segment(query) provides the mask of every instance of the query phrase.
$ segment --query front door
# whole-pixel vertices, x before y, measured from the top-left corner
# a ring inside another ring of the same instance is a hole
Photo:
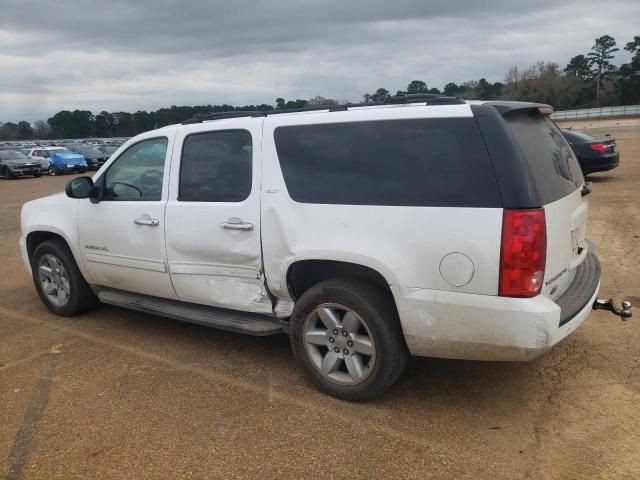
[[[164,243],[164,213],[168,187],[168,165],[173,135],[145,139],[130,146],[114,160],[95,182],[99,186],[104,179],[104,192],[100,203],[93,203],[88,199],[79,202],[78,221],[78,233],[82,253],[93,284],[171,299],[176,298],[171,282],[166,261],[166,253]]]
[[[261,264],[260,227],[260,140],[262,119],[243,119],[237,129],[228,127],[233,121],[226,122],[225,130],[214,130],[206,123],[196,126],[187,132],[179,132],[176,137],[175,155],[181,158],[174,160],[171,177],[170,197],[166,209],[166,235],[167,255],[172,281],[179,299],[183,301],[245,311],[268,313],[272,312],[272,304],[265,287]]]

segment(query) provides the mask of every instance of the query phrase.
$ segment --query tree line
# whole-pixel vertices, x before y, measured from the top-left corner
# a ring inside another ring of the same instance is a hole
[[[627,105],[640,103],[640,35],[622,47],[631,54],[631,61],[618,67],[611,63],[619,49],[613,36],[605,35],[596,39],[589,52],[574,56],[563,69],[556,63],[541,61],[523,70],[515,66],[508,70],[503,82],[490,82],[483,78],[468,81],[461,84],[447,83],[442,90],[429,86],[422,80],[412,80],[404,90],[398,90],[395,95],[410,94],[443,94],[468,99],[486,100],[503,99],[540,102],[550,104],[558,110],[606,106]],[[281,97],[277,98],[274,105],[267,104],[238,106],[227,105],[173,106],[154,111],[118,112],[103,111],[95,115],[88,110],[60,111],[46,121],[42,120],[32,123],[23,121],[0,124],[0,140],[15,140],[102,137],[129,137],[145,131],[181,122],[199,115],[215,112],[248,111],[265,111],[337,104],[337,100],[319,96],[309,99],[287,100]],[[393,94],[385,88],[378,88],[374,92],[363,94],[362,103],[386,102]]]

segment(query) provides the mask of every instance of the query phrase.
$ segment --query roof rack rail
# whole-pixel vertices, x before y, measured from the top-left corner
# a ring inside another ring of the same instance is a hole
[[[385,106],[397,104],[424,103],[427,105],[449,105],[462,104],[466,103],[463,99],[437,94],[403,94],[391,96],[383,102],[353,103],[308,107],[285,109],[267,110],[249,111],[243,110],[219,112],[213,112],[205,114],[196,115],[191,119],[182,122],[182,124],[192,124],[210,120],[216,120],[229,118],[252,117],[258,117],[291,113],[299,113],[317,111],[326,111],[333,112],[346,111],[350,108],[381,106]]]

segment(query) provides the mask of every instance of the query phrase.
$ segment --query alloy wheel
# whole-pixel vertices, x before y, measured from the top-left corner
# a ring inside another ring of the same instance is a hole
[[[332,303],[318,305],[306,318],[303,327],[303,337],[305,351],[315,368],[319,371],[321,375],[336,383],[347,385],[353,385],[363,382],[372,372],[376,359],[376,349],[373,337],[364,319],[351,309],[343,305]]]
[[[70,287],[69,276],[67,271],[62,263],[58,258],[51,254],[44,254],[41,258],[38,264],[38,278],[43,292],[49,302],[56,307],[64,307],[69,300],[70,292]]]

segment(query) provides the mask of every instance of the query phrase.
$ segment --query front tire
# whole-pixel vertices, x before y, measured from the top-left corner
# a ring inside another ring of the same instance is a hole
[[[40,298],[50,311],[61,316],[74,316],[89,310],[97,304],[97,298],[83,277],[68,247],[64,241],[57,239],[52,239],[39,244],[34,251],[31,261],[33,279]]]
[[[16,177],[10,169],[9,167],[5,166],[3,170],[3,176],[7,179],[12,180],[16,178]]]
[[[387,292],[361,281],[336,279],[322,282],[307,290],[297,302],[290,323],[290,339],[294,357],[313,384],[321,391],[332,396],[349,401],[367,401],[379,396],[395,382],[405,368],[408,353],[393,300]]]

